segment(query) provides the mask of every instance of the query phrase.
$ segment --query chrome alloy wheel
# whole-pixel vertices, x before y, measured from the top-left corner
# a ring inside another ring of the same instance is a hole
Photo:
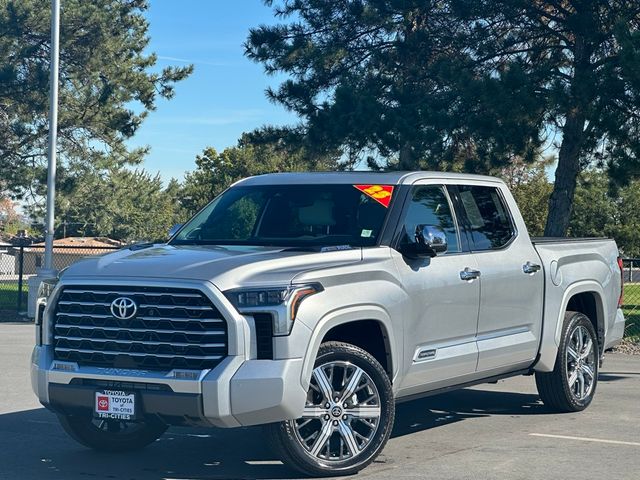
[[[351,363],[343,361],[334,361],[316,367],[313,371],[303,416],[295,421],[296,437],[308,455],[324,461],[340,461],[353,458],[363,451],[370,444],[378,428],[381,415],[380,395],[371,377],[361,368]]]
[[[572,393],[577,400],[582,401],[588,397],[591,393],[595,384],[596,361],[597,361],[594,344],[588,331],[584,326],[579,325],[571,332],[567,349],[566,357],[567,367],[567,378],[569,387]]]

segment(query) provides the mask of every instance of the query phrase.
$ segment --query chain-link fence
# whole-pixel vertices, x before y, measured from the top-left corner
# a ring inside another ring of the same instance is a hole
[[[15,246],[5,245],[0,247],[0,320],[12,319],[22,313],[27,311],[28,287],[28,279],[36,274],[44,265],[44,246],[39,245],[33,246]],[[53,250],[53,262],[55,270],[60,270],[83,258],[104,254],[120,248],[116,246],[68,246],[55,246]]]
[[[626,320],[626,336],[640,341],[640,258],[628,258],[623,260],[623,274],[624,286],[623,309]]]

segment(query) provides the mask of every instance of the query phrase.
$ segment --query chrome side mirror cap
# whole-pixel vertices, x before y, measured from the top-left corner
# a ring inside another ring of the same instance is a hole
[[[416,228],[416,242],[422,245],[434,253],[430,256],[435,256],[440,253],[444,253],[447,251],[448,247],[446,236],[443,230],[439,227],[431,225],[418,225]]]
[[[414,259],[434,257],[441,253],[445,253],[448,249],[446,236],[443,230],[439,227],[431,225],[417,225],[415,232],[414,242],[407,242],[400,246],[400,251],[405,257]]]

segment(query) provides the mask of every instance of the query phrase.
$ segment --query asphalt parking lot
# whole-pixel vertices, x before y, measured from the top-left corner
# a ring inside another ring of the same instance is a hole
[[[551,414],[540,404],[532,377],[520,377],[399,405],[393,437],[378,460],[357,477],[381,479],[393,478],[466,479],[565,479],[604,478],[612,480],[640,478],[640,357],[609,354],[601,371],[596,399],[588,410],[579,414]],[[134,479],[192,479],[297,478],[296,473],[283,466],[263,443],[260,428],[217,430],[172,428],[155,444],[141,452],[117,455],[96,453],[80,447],[66,436],[51,413],[39,406],[30,389],[28,365],[33,336],[32,325],[0,323],[0,361],[3,368],[0,377],[0,479],[96,479],[101,478]]]

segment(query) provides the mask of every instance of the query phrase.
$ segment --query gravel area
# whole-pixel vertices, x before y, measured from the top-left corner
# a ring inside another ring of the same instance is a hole
[[[613,349],[613,352],[634,355],[640,355],[640,340],[636,339],[635,340],[623,339],[622,343]]]

